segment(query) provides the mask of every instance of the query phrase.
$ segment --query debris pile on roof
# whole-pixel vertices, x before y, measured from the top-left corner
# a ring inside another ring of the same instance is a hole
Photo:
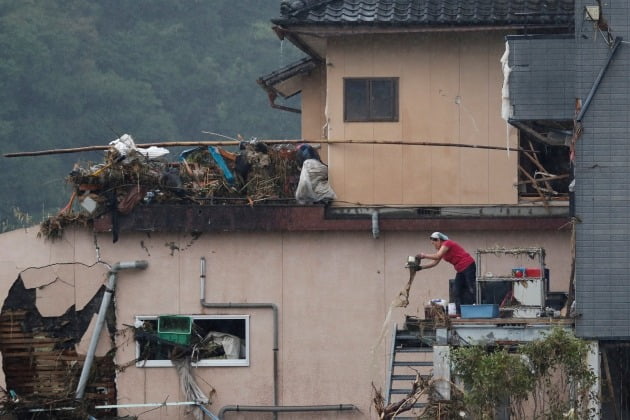
[[[80,202],[84,200],[86,194],[92,194],[92,198],[100,205],[107,205],[108,194],[115,192],[121,212],[128,212],[131,208],[121,208],[120,204],[129,207],[135,200],[148,204],[152,202],[181,202],[203,204],[210,202],[234,199],[251,202],[269,199],[282,199],[291,198],[299,177],[294,145],[279,145],[268,148],[263,142],[241,142],[237,153],[213,146],[201,146],[183,151],[176,162],[169,162],[162,156],[151,157],[147,149],[118,147],[115,141],[106,153],[105,163],[87,168],[76,167],[69,175],[68,181],[76,187]],[[130,193],[138,196],[140,190],[143,196],[129,197]]]
[[[84,167],[76,163],[66,180],[73,188],[73,193],[67,206],[56,215],[43,222],[40,227],[40,235],[53,239],[60,237],[65,226],[78,223],[84,224],[91,219],[108,212],[128,214],[136,207],[157,203],[184,204],[242,204],[253,205],[263,202],[287,202],[305,204],[330,201],[336,198],[327,181],[327,169],[312,146],[306,144],[276,143],[269,145],[257,140],[235,142],[235,151],[212,145],[198,146],[181,152],[176,161],[170,161],[165,158],[169,151],[160,147],[140,148],[136,146],[131,136],[126,134],[110,143],[103,163]],[[315,161],[324,168],[311,183],[317,183],[315,190],[310,184],[306,191],[314,191],[305,198],[303,191],[298,198],[296,192],[301,181],[300,172],[304,163],[309,160]]]

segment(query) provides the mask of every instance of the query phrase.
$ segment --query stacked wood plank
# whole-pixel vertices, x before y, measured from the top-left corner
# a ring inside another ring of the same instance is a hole
[[[3,360],[7,391],[14,391],[17,396],[16,407],[21,404],[27,407],[36,407],[43,404],[49,407],[67,404],[74,399],[74,395],[85,357],[77,354],[72,345],[62,345],[75,338],[69,337],[53,337],[50,333],[39,328],[30,328],[28,324],[27,312],[23,310],[13,310],[0,313],[0,350]],[[93,372],[88,384],[85,398],[92,404],[116,404],[115,371],[111,356],[95,359]]]

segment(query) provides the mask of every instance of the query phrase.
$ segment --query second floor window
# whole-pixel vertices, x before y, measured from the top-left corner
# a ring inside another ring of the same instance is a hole
[[[344,78],[344,121],[349,122],[393,122],[398,121],[398,78]]]

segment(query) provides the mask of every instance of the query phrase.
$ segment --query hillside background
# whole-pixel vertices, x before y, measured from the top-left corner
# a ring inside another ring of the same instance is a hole
[[[270,19],[279,16],[280,0],[107,0],[57,0],[35,1],[0,0],[0,150],[1,154],[107,144],[125,133],[131,134],[136,143],[165,141],[222,140],[203,131],[234,137],[269,139],[299,138],[299,115],[273,109],[269,106],[266,94],[256,83],[256,79],[297,59],[302,55],[287,42],[281,42],[272,31]],[[75,163],[102,163],[103,151],[30,157],[0,158],[0,232],[38,223],[67,204],[72,191],[65,179]]]

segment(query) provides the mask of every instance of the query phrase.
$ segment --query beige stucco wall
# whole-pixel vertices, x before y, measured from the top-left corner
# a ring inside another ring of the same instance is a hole
[[[315,143],[321,139],[325,139],[327,130],[325,117],[326,95],[326,72],[320,68],[316,68],[308,77],[304,77],[301,94],[301,125],[302,139]],[[328,162],[328,144],[321,144],[318,152],[324,164]]]
[[[328,39],[325,79],[317,72],[302,94],[303,106],[303,137],[307,139],[327,138],[331,140],[424,142],[507,147],[517,147],[517,133],[501,117],[501,92],[503,76],[499,60],[504,51],[504,33],[495,32],[425,33],[398,35],[360,35]],[[403,205],[516,204],[518,198],[514,184],[517,180],[517,152],[453,147],[412,146],[379,144],[363,145],[339,143],[328,147],[329,179],[341,205],[350,203]],[[343,77],[398,77],[400,97],[399,122],[343,123]]]
[[[326,123],[325,116],[326,94],[326,71],[318,67],[312,71],[309,75],[302,78],[301,103],[301,126],[302,138],[307,140],[314,141],[326,138]]]
[[[118,329],[123,330],[139,315],[182,314],[242,314],[251,316],[250,367],[203,367],[193,370],[203,390],[216,389],[211,410],[216,413],[226,405],[271,405],[273,398],[273,326],[271,310],[205,309],[200,306],[200,258],[205,257],[207,264],[206,300],[210,302],[275,303],[279,309],[279,405],[353,404],[361,408],[359,413],[321,414],[317,418],[355,419],[377,417],[371,405],[371,384],[384,388],[389,335],[394,323],[404,323],[405,314],[423,317],[424,304],[432,298],[448,298],[448,279],[455,275],[451,265],[444,262],[433,269],[419,272],[412,287],[409,307],[393,309],[391,318],[386,319],[390,304],[407,283],[409,273],[403,267],[408,255],[432,251],[427,232],[382,232],[377,240],[370,232],[304,233],[242,233],[204,234],[196,240],[189,235],[148,234],[123,234],[114,245],[110,235],[93,235],[82,230],[65,232],[64,240],[52,243],[36,237],[35,228],[0,235],[2,300],[19,273],[67,267],[58,263],[68,263],[77,269],[63,278],[66,288],[54,289],[63,305],[83,302],[86,287],[96,292],[95,283],[105,283],[104,263],[146,259],[149,263],[147,270],[124,270],[119,273],[115,297]],[[570,232],[522,232],[476,233],[446,232],[472,253],[478,248],[541,246],[546,249],[553,290],[567,290],[570,267]],[[175,368],[137,368],[133,364],[119,373],[117,383],[119,404],[183,401]],[[117,336],[116,364],[127,366],[135,357],[132,333]],[[183,409],[170,407],[150,411],[147,418],[162,419],[182,418]],[[147,407],[136,409],[121,409],[119,415],[147,412]],[[37,301],[45,306],[54,297]],[[290,418],[315,418],[294,414]],[[242,418],[232,412],[229,418]]]

